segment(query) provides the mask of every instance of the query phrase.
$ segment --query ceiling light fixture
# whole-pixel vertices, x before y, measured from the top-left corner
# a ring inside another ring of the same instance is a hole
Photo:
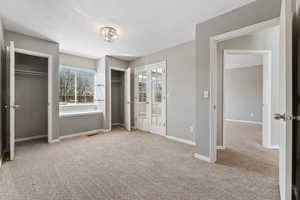
[[[108,26],[100,28],[100,30],[103,36],[104,40],[104,41],[108,42],[112,42],[118,38],[119,34],[118,30],[113,27]]]

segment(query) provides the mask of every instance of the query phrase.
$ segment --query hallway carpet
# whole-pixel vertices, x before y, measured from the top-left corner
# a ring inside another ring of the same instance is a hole
[[[257,125],[244,123],[230,122],[226,122],[224,128],[225,126],[225,136],[226,150],[218,150],[218,163],[227,166],[243,170],[254,172],[265,176],[272,177],[277,177],[279,172],[278,165],[278,160],[279,150],[272,150],[262,147],[262,125]]]
[[[19,143],[16,148],[16,161],[4,163],[0,171],[0,200],[7,200],[279,200],[277,178],[273,173],[267,173],[249,169],[244,166],[240,168],[233,165],[238,161],[231,161],[227,163],[222,161],[216,164],[210,164],[194,158],[195,147],[175,142],[162,137],[137,131],[129,133],[120,128],[110,133],[101,134],[90,137],[85,136],[69,139],[53,144],[48,144],[40,140]],[[230,156],[230,152],[220,157]],[[243,166],[246,161],[242,160]]]

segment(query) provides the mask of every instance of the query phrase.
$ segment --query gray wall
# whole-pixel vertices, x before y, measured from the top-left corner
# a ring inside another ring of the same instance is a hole
[[[55,42],[48,41],[40,39],[17,33],[8,31],[5,31],[5,42],[8,46],[10,41],[14,41],[15,43],[15,47],[18,48],[44,53],[52,55],[53,63],[52,62],[53,67],[52,86],[52,93],[53,97],[52,100],[53,106],[52,121],[53,125],[52,129],[53,131],[52,136],[53,134],[53,139],[57,139],[59,136],[59,108],[58,101],[59,103],[58,92],[58,76],[59,54],[59,44]]]
[[[145,65],[163,61],[163,60],[167,60],[167,135],[173,136],[179,138],[194,141],[196,135],[192,132],[190,132],[190,127],[195,127],[195,106],[196,108],[195,95],[196,92],[195,87],[195,41],[191,41],[147,56],[143,57],[132,62],[129,64],[132,68]],[[134,93],[131,98],[134,99]],[[132,112],[132,117],[134,116],[134,112]],[[134,87],[132,87],[132,91],[134,91]]]
[[[60,123],[59,128],[60,132],[60,136],[64,136],[72,134],[100,129],[103,129],[103,114],[98,113],[96,114],[91,114],[76,116],[60,116]],[[64,65],[72,67],[84,68],[86,69],[95,70],[96,72],[96,66],[97,60],[79,56],[62,53],[60,53],[60,65]]]
[[[96,61],[97,60],[84,57],[68,54],[64,53],[60,53],[60,65],[72,66],[74,67],[85,68],[93,70],[97,69],[96,68]]]
[[[59,44],[54,42],[44,40],[17,33],[8,31],[5,31],[5,42],[8,46],[10,41],[14,41],[15,43],[15,47],[18,48],[44,53],[52,55],[53,63],[53,74],[52,79],[53,87],[52,92],[53,96],[52,100],[53,104],[53,111],[52,116],[53,116],[52,120],[53,124],[52,131],[53,129],[53,139],[55,139],[59,137],[59,107],[58,102],[59,104],[58,91],[58,77],[59,55]]]
[[[218,81],[219,79],[218,86],[219,93],[218,106],[220,111],[218,114],[218,121],[219,119],[218,128],[218,145],[222,145],[223,137],[222,133],[223,125],[222,100],[222,91],[223,83],[222,85],[223,73],[223,51],[226,49],[236,49],[259,50],[269,50],[272,52],[271,83],[271,113],[276,113],[276,109],[278,108],[279,82],[279,26],[263,30],[257,33],[240,37],[218,43]],[[271,145],[279,145],[279,131],[278,123],[272,119],[271,124],[271,133],[272,131],[271,140]]]
[[[280,16],[280,0],[259,0],[225,14],[196,25],[196,71],[195,75],[197,92],[196,90],[196,134],[197,152],[204,156],[209,156],[210,149],[209,116],[209,99],[203,97],[204,91],[209,91],[210,85],[210,76],[209,69],[210,55],[209,41],[210,37],[241,28],[264,21],[272,19]]]
[[[65,136],[78,133],[89,131],[91,131],[104,128],[103,127],[103,115],[101,114],[96,113],[96,114],[85,115],[79,116],[72,116],[60,117],[60,122],[59,127],[61,135],[61,136]]]
[[[247,121],[262,122],[262,116],[263,94],[263,66],[261,65],[259,66],[245,67],[229,69],[225,69],[224,74],[224,115],[225,119],[238,120]],[[253,117],[251,117],[251,113],[253,113]]]
[[[1,76],[2,77],[2,71],[4,63],[4,29],[2,24],[2,20],[0,16],[0,78]],[[1,110],[0,119],[0,158],[2,161],[2,157],[4,150],[4,149],[6,146],[4,141],[5,141],[4,131],[2,129],[2,112]],[[3,107],[2,102],[2,81],[3,79],[1,78],[0,84],[0,105],[1,109]]]

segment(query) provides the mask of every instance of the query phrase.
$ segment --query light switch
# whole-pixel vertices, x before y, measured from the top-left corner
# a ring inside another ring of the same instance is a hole
[[[204,91],[204,96],[203,94],[204,98],[209,98],[209,91],[205,90],[207,91]]]

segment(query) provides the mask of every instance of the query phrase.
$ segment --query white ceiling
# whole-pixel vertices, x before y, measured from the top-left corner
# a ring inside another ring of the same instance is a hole
[[[263,56],[258,54],[227,54],[229,55],[225,55],[224,61],[224,65],[225,69],[241,68],[250,67],[261,65],[263,64]]]
[[[60,51],[93,58],[98,58],[104,55],[111,55],[120,56],[128,59],[132,56],[136,57],[146,55],[194,39],[195,25],[199,23],[254,1],[255,0],[104,0],[0,0],[0,13],[3,18],[5,29],[57,42],[60,44]],[[105,43],[102,38],[98,33],[98,26],[112,25],[121,30],[121,35],[119,39],[113,43]]]

